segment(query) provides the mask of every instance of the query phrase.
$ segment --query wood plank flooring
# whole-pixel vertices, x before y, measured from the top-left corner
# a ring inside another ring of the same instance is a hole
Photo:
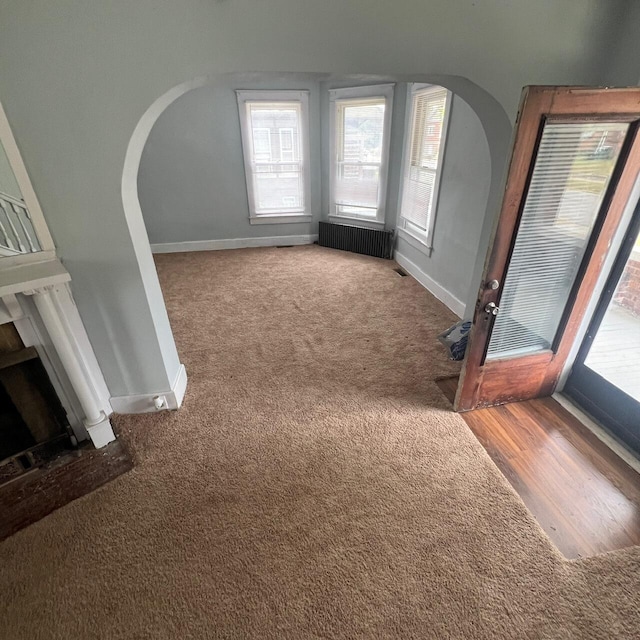
[[[463,418],[553,542],[567,558],[574,559],[640,544],[640,476],[580,422],[551,397],[461,413]],[[437,381],[440,388],[452,402],[459,381],[456,377]]]

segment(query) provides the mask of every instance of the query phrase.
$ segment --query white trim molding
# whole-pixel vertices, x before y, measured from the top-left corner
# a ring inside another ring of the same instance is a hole
[[[254,217],[250,217],[249,221],[251,225],[272,224],[308,223],[311,223],[313,218],[312,214],[304,214],[300,215],[294,214],[271,214],[267,215],[259,215]]]
[[[396,251],[394,255],[395,261],[433,295],[444,304],[459,317],[463,318],[465,310],[465,304],[423,271],[416,264],[406,257]]]
[[[385,225],[384,221],[373,220],[369,220],[361,218],[354,218],[347,216],[342,216],[330,215],[327,220],[332,223],[362,228],[375,229],[384,229]]]
[[[115,439],[108,416],[102,409],[96,392],[77,353],[77,345],[73,345],[73,338],[55,300],[54,287],[44,287],[39,289],[25,291],[24,294],[32,297],[36,307],[46,327],[52,342],[62,363],[80,403],[84,414],[84,425],[96,448],[102,447]]]
[[[118,396],[111,397],[110,402],[112,408],[115,413],[124,414],[132,414],[154,412],[160,410],[176,410],[182,405],[187,385],[187,375],[185,367],[181,364],[177,375],[169,391],[159,391],[155,393],[142,394],[138,395]]]
[[[4,295],[2,300],[26,347],[35,346],[65,409],[75,435],[78,440],[86,439],[88,435],[97,449],[116,439],[109,420],[111,409],[106,397],[107,392],[103,377],[72,298],[67,283],[46,285],[20,291],[21,301],[12,293]]]
[[[427,246],[425,242],[405,229],[398,227],[396,230],[397,237],[413,247],[417,250],[421,252],[428,257],[430,256],[433,250],[432,247]]]
[[[310,234],[308,235],[276,236],[212,240],[186,241],[182,242],[160,243],[151,245],[152,252],[156,254],[198,251],[223,250],[233,249],[263,247],[268,247],[312,244],[318,240],[318,234]]]

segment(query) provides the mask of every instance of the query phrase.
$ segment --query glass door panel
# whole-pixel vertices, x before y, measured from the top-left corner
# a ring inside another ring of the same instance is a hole
[[[619,251],[581,347],[563,391],[630,448],[640,454],[640,201],[636,208],[622,245]]]
[[[640,233],[635,238],[634,247],[626,263],[620,279],[592,343],[584,363],[587,367],[636,401],[640,402]]]
[[[562,319],[604,197],[629,126],[620,122],[555,122],[551,120],[544,125],[499,304],[499,311],[492,329],[485,360],[493,360],[532,354],[551,349]]]

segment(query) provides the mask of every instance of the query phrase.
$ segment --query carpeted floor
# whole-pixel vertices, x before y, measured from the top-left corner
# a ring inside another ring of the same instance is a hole
[[[73,639],[284,638],[514,639],[533,638],[640,638],[640,548],[635,548],[578,561],[566,561],[556,551],[460,417],[454,414],[433,379],[456,371],[434,339],[455,317],[409,277],[399,278],[390,262],[314,247],[301,247],[167,255],[158,257],[158,268],[179,350],[189,375],[189,389],[180,412],[118,417],[115,423],[134,451],[138,466],[107,486],[63,508],[0,544],[0,636],[11,640],[45,638]]]

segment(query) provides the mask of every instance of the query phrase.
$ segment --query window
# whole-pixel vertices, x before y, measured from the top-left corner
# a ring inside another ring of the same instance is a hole
[[[250,223],[255,224],[309,221],[311,217],[310,200],[308,100],[308,91],[237,91],[250,216]]]
[[[334,90],[330,91],[331,109],[331,193],[330,216],[370,221],[374,223],[384,224],[390,124],[393,94],[393,84]]]
[[[410,109],[405,147],[404,173],[401,194],[399,228],[407,232],[427,246],[431,248],[439,182],[440,182],[451,96],[450,92],[443,87],[427,85],[411,85],[410,90],[409,103]]]
[[[254,159],[258,162],[272,162],[271,141],[271,132],[269,128],[261,128],[257,127],[253,129],[253,137]]]

